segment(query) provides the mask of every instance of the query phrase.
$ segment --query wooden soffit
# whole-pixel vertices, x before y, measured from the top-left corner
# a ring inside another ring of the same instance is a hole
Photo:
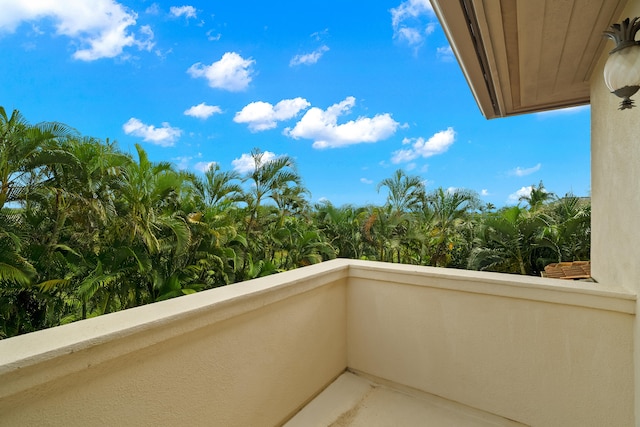
[[[493,118],[587,104],[590,96],[589,81],[592,72],[602,54],[609,46],[601,33],[618,20],[628,0],[430,0],[479,106],[486,118]]]

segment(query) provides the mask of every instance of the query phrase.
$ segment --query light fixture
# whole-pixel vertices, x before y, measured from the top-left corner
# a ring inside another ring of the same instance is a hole
[[[611,38],[616,44],[615,48],[609,52],[609,57],[604,68],[604,79],[607,86],[612,93],[623,99],[620,105],[620,110],[629,109],[634,107],[634,101],[630,99],[640,88],[640,42],[635,41],[636,34],[640,29],[640,18],[636,17],[631,20],[627,18],[619,24],[615,24],[611,25],[610,30],[604,32],[605,36]]]

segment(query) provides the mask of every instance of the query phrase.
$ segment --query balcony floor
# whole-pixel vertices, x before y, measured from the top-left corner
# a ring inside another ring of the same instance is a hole
[[[454,427],[523,426],[522,424],[426,393],[402,387],[397,388],[392,385],[384,385],[350,372],[345,372],[291,419],[284,427],[305,427],[312,426],[325,427],[361,426],[365,427],[386,426]]]

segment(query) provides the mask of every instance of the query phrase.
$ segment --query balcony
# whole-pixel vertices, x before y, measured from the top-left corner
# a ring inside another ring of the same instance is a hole
[[[590,283],[349,260],[335,260],[305,268],[161,302],[0,341],[0,425],[210,425],[231,426],[386,425],[389,416],[399,425],[458,425],[621,426],[634,425],[634,349],[635,293]]]

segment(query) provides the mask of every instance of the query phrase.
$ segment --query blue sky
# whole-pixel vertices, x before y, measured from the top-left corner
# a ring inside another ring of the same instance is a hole
[[[31,122],[58,121],[71,125],[84,135],[117,141],[122,150],[133,152],[136,142],[143,146],[153,161],[172,161],[177,167],[197,172],[216,161],[225,170],[246,171],[247,154],[256,146],[272,156],[287,154],[293,158],[313,201],[327,199],[336,204],[383,203],[387,194],[376,192],[376,185],[399,168],[423,178],[428,189],[456,187],[477,191],[483,200],[499,206],[517,203],[517,193],[542,180],[546,188],[561,196],[568,192],[585,197],[590,191],[589,107],[487,121],[480,113],[428,0],[341,0],[221,1],[85,0],[63,1],[31,0],[0,0],[0,104],[8,110],[17,109]]]

